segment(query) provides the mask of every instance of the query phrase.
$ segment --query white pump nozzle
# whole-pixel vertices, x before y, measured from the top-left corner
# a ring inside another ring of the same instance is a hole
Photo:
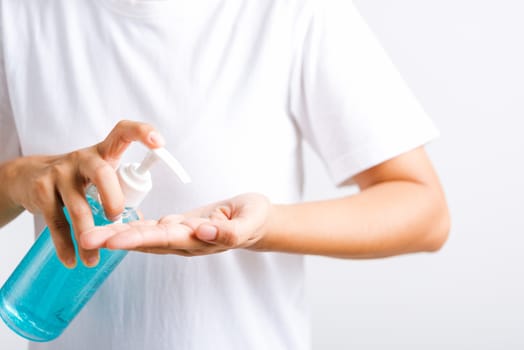
[[[177,160],[164,148],[157,148],[149,151],[141,163],[133,163],[120,166],[117,172],[122,190],[125,197],[125,206],[135,208],[141,203],[152,187],[151,175],[149,170],[158,160],[162,160],[177,176],[183,184],[192,182],[188,174]]]
[[[149,151],[138,168],[136,170],[138,173],[143,174],[147,172],[158,160],[161,160],[177,175],[181,182],[185,184],[191,182],[190,176],[188,174],[182,166],[166,149],[162,148],[157,148]]]

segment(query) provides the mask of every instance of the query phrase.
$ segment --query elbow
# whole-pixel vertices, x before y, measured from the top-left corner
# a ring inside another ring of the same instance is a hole
[[[435,205],[434,212],[430,221],[430,228],[427,232],[425,236],[424,245],[423,250],[427,252],[437,252],[442,249],[446,242],[448,238],[451,227],[451,219],[448,207],[446,202],[443,198],[439,201],[437,201],[438,205]]]

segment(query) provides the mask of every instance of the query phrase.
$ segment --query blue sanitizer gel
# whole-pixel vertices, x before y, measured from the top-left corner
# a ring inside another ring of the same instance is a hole
[[[90,268],[84,266],[77,255],[77,266],[73,269],[68,269],[58,260],[48,227],[41,234],[0,291],[0,316],[9,327],[18,334],[27,339],[40,342],[49,341],[59,336],[126,255],[127,251],[100,249],[100,262],[96,267]],[[149,169],[156,161],[161,160],[178,176],[182,183],[190,182],[189,176],[178,162],[163,148],[151,150],[140,164],[134,163],[121,166],[117,172],[120,184],[126,200],[126,209],[122,215],[122,222],[139,220],[135,210],[150,190],[152,186]],[[92,210],[95,225],[100,226],[112,223],[106,218],[95,187],[90,185],[86,198]],[[66,218],[70,219],[65,209]]]
[[[97,266],[92,268],[85,267],[80,261],[77,252],[77,266],[73,269],[68,269],[59,261],[51,238],[49,229],[45,228],[29,251],[12,274],[0,291],[0,315],[6,324],[15,332],[27,339],[40,342],[49,341],[59,336],[120,262],[126,255],[128,251],[100,249],[100,260]],[[105,216],[102,206],[97,200],[88,194],[87,199],[92,209],[95,225],[99,226],[111,223]],[[136,212],[132,209],[126,209],[122,215],[122,222],[128,222],[138,220]]]

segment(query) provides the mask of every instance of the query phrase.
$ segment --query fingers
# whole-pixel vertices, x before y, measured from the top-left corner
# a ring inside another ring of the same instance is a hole
[[[118,178],[115,171],[111,165],[102,159],[94,156],[88,158],[79,165],[79,171],[82,175],[90,180],[97,188],[107,218],[111,221],[116,221],[120,216],[124,209],[124,196],[120,186]]]
[[[73,230],[76,241],[79,242],[79,239],[83,232],[88,231],[94,227],[94,222],[91,209],[84,196],[82,188],[78,185],[74,187],[71,186],[59,188],[62,195],[62,199],[71,219]],[[90,250],[85,248],[80,244],[77,245],[79,256],[85,266],[90,267],[96,266],[99,260],[99,253],[97,249]]]
[[[218,232],[219,230],[217,226],[211,224],[211,223],[224,222],[228,221],[231,217],[232,213],[231,207],[222,205],[214,208],[207,214],[209,217],[211,222],[208,222],[198,226],[199,227],[194,227],[195,231],[195,235],[198,239],[215,244],[220,244],[220,242],[224,240],[224,235],[223,231],[219,237]],[[220,239],[220,241],[216,241],[218,236]],[[224,228],[221,230],[224,231]]]
[[[112,161],[118,160],[132,141],[139,141],[150,148],[155,148],[162,147],[165,142],[162,136],[150,125],[143,123],[132,121],[127,121],[123,120],[117,124],[106,138],[106,139],[97,145],[98,153],[105,159]]]
[[[110,249],[162,248],[169,249],[173,249],[177,248],[190,250],[195,249],[202,248],[203,245],[207,246],[208,244],[200,241],[192,236],[193,231],[190,227],[180,223],[165,223],[159,222],[154,225],[145,225],[139,222],[135,222],[130,225],[130,229],[114,236],[107,240],[106,247]]]
[[[188,257],[216,254],[224,252],[230,249],[224,248],[218,249],[214,246],[213,249],[186,250],[184,249],[172,249],[152,248],[136,249],[134,250],[143,253],[158,254],[165,255],[169,254],[174,255],[172,254]]]
[[[87,159],[80,164],[80,172],[93,183],[97,187],[107,218],[112,221],[116,221],[119,217],[124,209],[124,197],[114,168],[119,159],[131,142],[135,141],[139,141],[150,148],[157,148],[163,146],[165,142],[161,135],[149,124],[131,121],[120,121],[103,141],[96,146],[97,154]]]
[[[190,251],[212,247],[212,245],[197,239],[193,235],[193,228],[183,223],[184,218],[180,215],[171,215],[158,221],[153,220],[141,221],[137,221],[127,224],[115,224],[96,228],[83,234],[80,242],[84,248],[89,249],[104,247],[111,249],[142,250],[158,249],[171,250],[176,249]],[[195,218],[191,220],[192,225],[196,227],[209,219],[201,218]]]
[[[94,229],[87,235],[81,238],[85,249],[104,247],[111,249],[123,249],[162,254],[172,253],[186,256],[210,254],[219,252],[234,248],[247,248],[262,238],[265,233],[270,204],[266,197],[259,195],[244,195],[227,202],[222,202],[196,210],[184,215],[170,215],[158,221],[136,221],[128,224],[112,225]]]
[[[50,231],[51,237],[55,246],[56,252],[59,259],[67,268],[74,268],[76,265],[76,260],[75,251],[69,224],[63,212],[61,204],[57,199],[54,193],[50,193],[47,198],[47,202],[43,207],[47,209],[43,212],[44,218]]]
[[[195,234],[197,238],[203,241],[215,243],[218,235],[218,228],[215,226],[208,224],[202,224],[195,230]]]
[[[242,242],[243,237],[248,236],[258,228],[254,226],[253,220],[251,220],[238,214],[234,217],[230,219],[231,211],[221,207],[217,207],[210,216],[212,220],[199,226],[195,231],[195,236],[199,239],[206,242],[231,248],[239,246]]]
[[[210,223],[204,223],[195,229],[195,237],[208,243],[229,248],[244,248],[250,246],[260,239],[264,234],[270,209],[270,202],[265,196],[255,193],[250,194],[246,194],[235,197],[228,201],[223,202],[218,205],[208,214],[210,219]]]
[[[202,225],[196,230],[195,234],[198,239],[211,243],[231,248],[238,247],[242,241],[242,237],[246,236],[246,233],[251,232],[248,224],[239,219],[235,219],[229,221],[215,222],[211,225],[207,224]]]
[[[79,244],[85,249],[91,249],[104,248],[106,245],[106,241],[111,237],[121,232],[127,231],[129,228],[129,224],[111,224],[113,225],[102,226],[96,227],[91,230],[85,231],[80,236],[79,240]]]
[[[63,212],[61,200],[52,177],[47,176],[37,177],[30,182],[28,190],[32,194],[32,198],[28,207],[37,208],[43,215],[50,232],[51,237],[53,241],[58,259],[68,268],[73,268],[76,264],[74,244],[72,239],[69,224]]]

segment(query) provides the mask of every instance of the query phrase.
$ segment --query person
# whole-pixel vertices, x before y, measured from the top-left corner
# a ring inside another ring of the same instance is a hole
[[[350,0],[243,0],[161,1],[131,0],[64,1],[1,0],[0,141],[0,225],[4,225],[26,210],[36,215],[36,232],[48,224],[59,257],[66,266],[97,265],[99,247],[133,250],[59,339],[46,343],[30,343],[30,350],[111,349],[307,349],[309,345],[307,310],[304,294],[304,255],[310,254],[352,259],[378,258],[408,253],[437,251],[444,244],[450,227],[445,195],[423,146],[439,135]],[[128,146],[136,141],[150,148],[164,146],[174,154],[192,176],[192,185],[181,185],[162,165],[154,169],[154,189],[141,207],[144,221],[95,228],[83,192],[90,182],[97,186],[108,218],[117,219],[125,202],[114,171],[123,157],[137,158],[142,149]],[[359,194],[311,202],[301,201],[303,181],[302,140],[319,155],[336,186],[359,185]],[[68,207],[81,261],[76,261],[68,225],[61,207]]]

